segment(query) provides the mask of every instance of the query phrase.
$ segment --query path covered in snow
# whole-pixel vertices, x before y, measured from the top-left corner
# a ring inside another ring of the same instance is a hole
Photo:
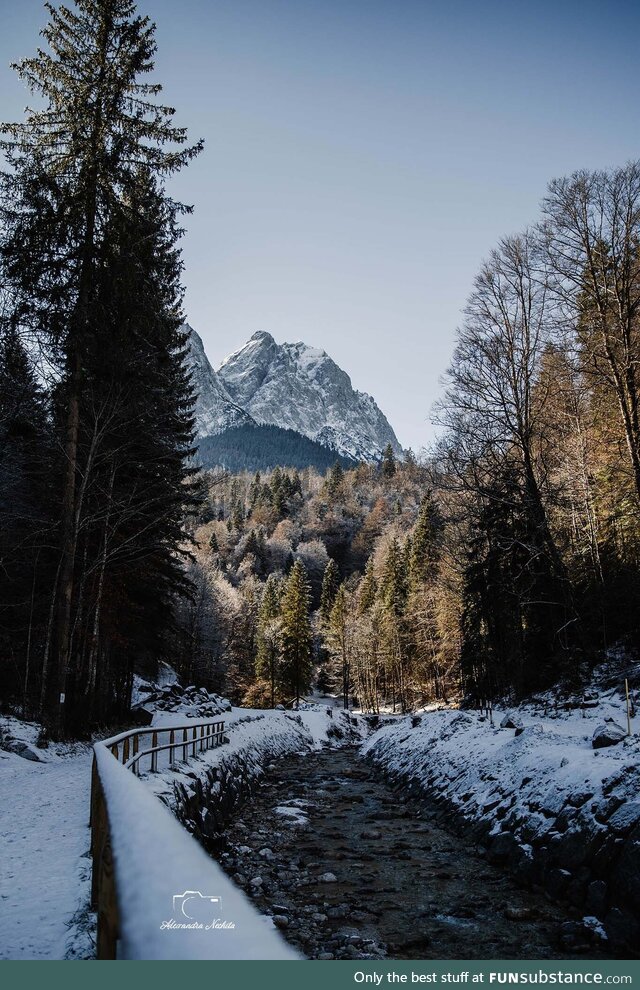
[[[87,855],[91,838],[88,827],[91,751],[85,745],[62,755],[51,749],[38,751],[45,762],[39,763],[26,760],[18,755],[0,750],[0,806],[3,810],[0,822],[0,959],[62,959],[78,952],[77,929],[71,920],[88,900],[90,861]],[[28,728],[21,722],[19,732],[20,738],[26,739]]]

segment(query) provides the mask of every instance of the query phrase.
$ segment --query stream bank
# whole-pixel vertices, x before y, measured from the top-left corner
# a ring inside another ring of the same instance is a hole
[[[503,869],[487,861],[473,837],[450,830],[427,800],[396,794],[371,764],[361,759],[355,746],[290,755],[269,765],[249,801],[237,807],[228,818],[223,847],[216,855],[224,869],[264,913],[271,915],[287,939],[309,958],[327,959],[602,958],[607,946],[574,908],[553,904],[543,894],[521,889]]]

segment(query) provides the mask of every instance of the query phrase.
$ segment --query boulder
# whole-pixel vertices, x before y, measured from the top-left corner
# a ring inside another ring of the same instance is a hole
[[[519,849],[519,844],[513,834],[509,832],[502,832],[497,834],[493,837],[489,848],[487,852],[487,858],[490,862],[498,864],[504,863],[517,856]]]
[[[589,885],[587,889],[586,908],[589,913],[602,918],[606,912],[608,900],[608,891],[607,884],[602,880],[594,880]]]
[[[507,714],[502,720],[500,724],[500,728],[522,729],[524,727],[522,721],[519,716],[511,714]]]
[[[640,823],[640,801],[628,801],[623,804],[613,813],[609,819],[609,825],[617,834],[625,834]]]
[[[27,760],[35,762],[44,762],[33,745],[29,743],[16,739],[12,739],[5,742],[3,747],[6,751],[11,752]]]
[[[607,935],[615,948],[629,948],[634,952],[640,942],[640,923],[637,916],[628,911],[613,907],[608,913],[604,920],[604,927]]]
[[[626,730],[616,723],[608,721],[597,726],[594,732],[592,740],[592,747],[596,749],[608,747],[619,744],[627,735]]]
[[[141,727],[146,727],[151,725],[153,720],[153,713],[149,711],[142,705],[136,705],[131,709],[129,719],[130,723],[134,726]]]

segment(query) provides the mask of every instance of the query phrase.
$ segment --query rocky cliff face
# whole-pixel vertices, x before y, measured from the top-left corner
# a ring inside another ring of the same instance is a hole
[[[241,348],[226,359],[216,373],[207,360],[200,337],[192,330],[191,357],[195,386],[199,393],[196,415],[199,436],[213,435],[229,427],[253,423],[268,424],[296,431],[346,456],[369,461],[378,459],[388,442],[398,454],[402,449],[392,428],[372,397],[353,389],[349,376],[322,350],[311,347],[301,342],[278,344],[269,333],[259,331]]]
[[[254,423],[252,417],[232,399],[207,358],[202,341],[197,332],[187,325],[189,332],[189,349],[188,362],[197,399],[195,409],[196,428],[198,436],[203,437],[217,434],[231,427],[250,425]]]

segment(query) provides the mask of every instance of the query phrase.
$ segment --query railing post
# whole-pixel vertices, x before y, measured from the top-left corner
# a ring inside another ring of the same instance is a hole
[[[97,767],[97,761],[94,753],[92,772],[91,815],[91,846],[92,860],[91,905],[97,912],[97,959],[116,959],[119,923],[107,809]],[[110,751],[117,757],[113,746]]]
[[[119,923],[112,853],[106,808],[104,814],[104,837],[100,853],[98,870],[97,913],[97,959],[102,960],[116,960]]]
[[[94,752],[92,764],[90,815],[91,841],[92,867],[91,905],[94,909],[97,905],[98,891],[99,857],[99,851],[102,840],[101,830],[102,826],[101,815],[101,805],[104,799],[97,769],[97,760]]]
[[[192,735],[193,740],[192,747],[192,755],[194,758],[196,754],[197,736],[197,729],[194,725]]]
[[[171,747],[169,751],[170,757],[170,765],[172,765],[174,761],[174,749],[173,744],[175,740],[175,732],[173,728],[170,731],[170,741]]]
[[[122,763],[125,765],[129,758],[130,750],[129,737],[126,737],[123,743],[123,754]]]
[[[133,741],[133,755],[136,756],[138,752],[139,740],[138,735],[135,735]],[[139,761],[135,761],[133,765],[133,769],[137,776],[139,774]]]
[[[202,752],[204,748],[204,733],[205,727],[203,723],[200,728],[200,752]]]
[[[151,756],[151,765],[150,769],[152,773],[157,771],[157,753],[152,751]],[[152,734],[152,747],[154,750],[158,743],[157,742],[158,735],[155,729]]]

